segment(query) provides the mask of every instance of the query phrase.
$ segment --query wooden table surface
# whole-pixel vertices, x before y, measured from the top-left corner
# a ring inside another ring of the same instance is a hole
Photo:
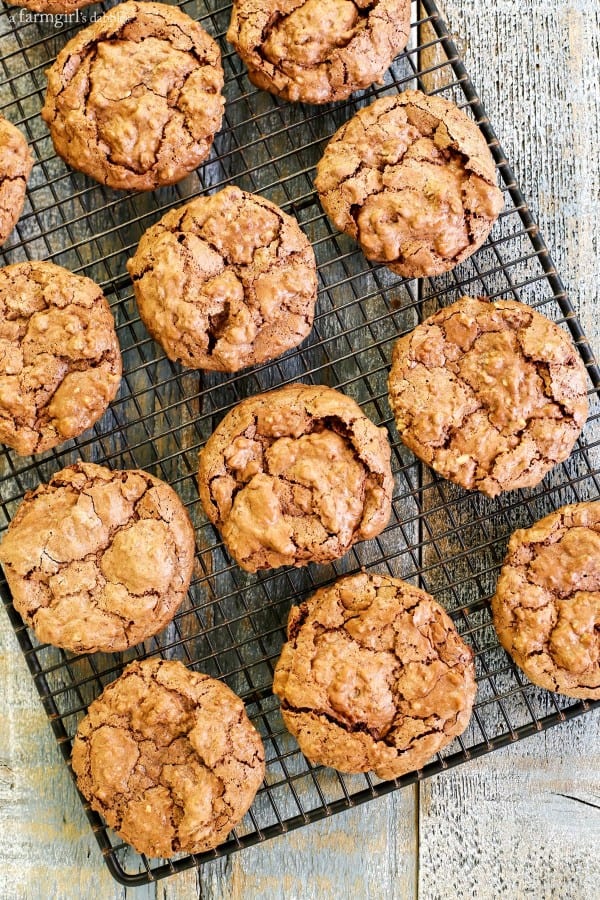
[[[125,889],[114,882],[105,868],[5,614],[1,613],[0,628],[0,900],[16,898],[200,898],[445,898],[550,898],[594,900],[600,896],[600,754],[597,737],[600,715],[597,711],[390,796],[267,843],[144,888]],[[600,159],[598,136],[600,129],[600,9],[596,0],[500,0],[475,4],[466,0],[446,0],[443,5],[466,62],[572,296],[593,346],[600,347]]]

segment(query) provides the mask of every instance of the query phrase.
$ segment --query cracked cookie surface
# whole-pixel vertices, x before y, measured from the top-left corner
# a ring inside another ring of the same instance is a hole
[[[339,129],[330,141],[318,165],[315,183],[323,208],[336,227],[356,240],[368,260],[385,264],[393,271],[406,278],[430,276],[449,271],[480,247],[489,233],[503,206],[502,194],[497,185],[494,163],[484,138],[477,125],[452,103],[439,96],[428,96],[418,91],[405,91],[397,96],[380,98],[359,112]]]
[[[534,684],[573,697],[585,699],[600,699],[600,501],[565,506],[545,517],[529,528],[518,530],[512,535],[492,603],[494,624],[502,645]]]
[[[318,590],[307,601],[291,609],[287,625],[288,638],[275,669],[273,689],[280,699],[283,721],[308,759],[350,773],[373,771],[382,779],[396,778],[423,766],[434,754],[467,728],[476,691],[473,653],[459,635],[449,616],[429,594],[403,581],[385,575],[362,573],[341,578],[331,585]]]
[[[216,131],[220,128],[224,103],[222,95],[223,73],[218,45],[201,26],[176,7],[160,3],[126,2],[115,7],[68,42],[48,72],[48,88],[42,116],[48,125],[56,151],[74,168],[113,188],[147,190],[179,181],[207,157]]]
[[[51,262],[16,263],[0,270],[0,440],[23,455],[42,452],[80,434],[93,425],[104,413],[118,390],[121,378],[121,356],[112,313],[100,288],[89,278],[77,275]]]
[[[206,675],[187,669],[181,662],[155,658],[133,663],[93,702],[78,729],[73,745],[72,764],[80,791],[116,832],[139,852],[151,857],[169,857],[180,851],[199,853],[221,844],[248,810],[264,776],[264,749],[259,734],[249,720],[243,702],[226,685]]]
[[[23,7],[32,11],[41,13],[45,13],[53,15],[68,14],[91,4],[94,0],[8,0],[11,6]]]
[[[272,359],[300,343],[311,330],[317,289],[316,265],[312,247],[296,221],[268,200],[229,186],[213,196],[198,198],[168,213],[143,235],[135,255],[128,263],[140,315],[152,337],[162,345],[169,358],[190,367],[231,372]]]
[[[353,92],[382,81],[382,76],[397,54],[405,48],[410,30],[410,0],[367,0],[359,3],[348,0],[234,0],[232,15],[227,37],[247,66],[250,80],[259,87],[289,100],[317,104],[345,99]]]
[[[193,568],[195,545],[193,528],[183,504],[170,486],[142,470],[112,470],[93,464],[81,462],[62,470],[25,497],[0,544],[0,557],[16,609],[40,640],[78,653],[122,651],[164,629],[187,594]]]
[[[33,165],[33,159],[25,138],[20,131],[7,120],[0,115],[0,246],[3,245],[13,230],[23,210],[27,181]]]
[[[390,466],[390,450],[386,430],[371,423],[354,400],[329,387],[294,384],[243,400],[225,416],[200,453],[199,491],[207,517],[216,525],[231,556],[247,571],[286,565],[304,566],[310,562],[325,563],[342,556],[356,541],[374,538],[386,525],[390,516],[393,482]]]
[[[568,334],[540,313],[516,301],[464,297],[433,315],[395,344],[389,378],[390,401],[401,439],[416,455],[444,477],[470,490],[478,490],[492,498],[503,491],[535,486],[554,465],[568,458],[588,415],[586,368]]]

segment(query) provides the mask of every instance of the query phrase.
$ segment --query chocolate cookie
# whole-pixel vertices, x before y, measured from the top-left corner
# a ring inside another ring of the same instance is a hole
[[[23,7],[35,12],[51,14],[51,15],[70,14],[83,7],[90,5],[95,0],[7,0],[11,6]]]
[[[414,453],[444,477],[468,489],[477,489],[492,498],[503,491],[535,486],[554,465],[568,458],[588,415],[586,369],[567,333],[540,313],[519,302],[504,299],[493,304],[485,298],[463,298],[434,314],[395,344],[389,381],[390,400],[401,439]]]
[[[188,515],[172,487],[141,470],[112,470],[82,461],[55,474],[49,482],[26,494],[0,545],[0,557],[16,609],[40,640],[78,653],[122,651],[157,633],[170,622],[187,593],[194,563],[194,533]]]
[[[283,720],[309,760],[351,773],[373,770],[382,779],[392,779],[422,767],[434,754],[467,728],[476,691],[473,653],[457,632],[449,616],[429,594],[401,580],[382,575],[363,573],[344,577],[317,592],[288,615],[288,638],[274,672],[273,691],[280,697]]]
[[[190,367],[231,372],[272,359],[298,344],[307,336],[312,326],[317,287],[316,265],[312,247],[295,220],[269,201],[234,187],[228,187],[213,196],[197,198],[184,206],[169,212],[143,235],[135,255],[128,263],[140,315],[150,333],[163,347],[169,358]]]
[[[0,247],[4,244],[17,223],[23,208],[27,182],[33,163],[33,159],[25,138],[19,130],[0,115]]]
[[[565,506],[534,524],[531,528],[518,530],[511,536],[507,553],[492,603],[494,622],[501,643],[532,682],[553,691],[577,698],[600,699],[600,501]]]
[[[231,20],[227,37],[247,66],[250,79],[257,86],[289,100],[316,104],[345,99],[354,91],[368,87],[374,82],[379,82],[394,58],[406,46],[410,29],[411,0],[369,0],[357,4],[347,0],[245,0],[234,0]]]
[[[264,777],[264,748],[259,735],[249,720],[242,701],[226,685],[206,675],[187,669],[180,661],[155,659],[134,662],[93,702],[78,729],[73,745],[72,764],[80,791],[116,832],[139,852],[151,857],[170,857],[179,852],[200,853],[221,844],[247,811]]]
[[[390,466],[390,450],[385,429],[376,427],[363,413],[354,400],[329,387],[295,384],[245,399],[225,416],[200,453],[199,490],[206,515],[219,528],[228,551],[242,568],[253,573],[259,569],[289,565],[302,566],[311,562],[326,563],[343,555],[357,541],[373,538],[383,530],[390,516],[393,482]]]
[[[121,377],[121,357],[112,314],[103,293],[94,282],[51,263],[35,261],[10,265],[0,270],[0,441],[24,455],[42,452],[80,434],[93,425],[104,413],[117,392]]]
[[[398,95],[379,99],[359,112],[335,133],[318,164],[315,183],[323,208],[335,226],[355,239],[369,260],[386,264],[393,271],[406,278],[430,276],[449,271],[480,247],[489,233],[503,206],[502,194],[497,186],[494,162],[485,140],[477,125],[452,103],[439,96],[427,96],[418,91],[405,91]]]
[[[220,127],[224,103],[222,95],[223,75],[218,46],[201,26],[176,7],[160,3],[135,2],[131,0],[117,6],[79,33],[67,43],[48,72],[48,88],[42,116],[48,124],[56,152],[74,168],[113,188],[147,190],[178,182],[208,156],[215,133]]]

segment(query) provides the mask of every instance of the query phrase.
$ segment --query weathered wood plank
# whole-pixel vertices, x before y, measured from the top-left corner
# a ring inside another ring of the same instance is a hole
[[[0,619],[0,833],[3,837],[0,855],[0,896],[5,900],[16,898],[98,896],[121,898],[123,894],[102,863],[98,848],[33,686],[31,678],[5,614]]]
[[[419,897],[449,900],[535,897],[568,900],[593,900],[598,896],[600,817],[599,755],[597,737],[600,716],[595,712],[461,767],[449,777],[441,777],[423,785],[420,824]]]
[[[226,866],[205,866],[200,873],[201,895],[204,900],[244,900],[257,897],[263,900],[320,900],[327,897],[368,897],[377,900],[414,897],[416,884],[416,848],[417,824],[413,799],[416,788],[410,788],[377,802],[368,804],[277,839],[255,849],[231,856]]]

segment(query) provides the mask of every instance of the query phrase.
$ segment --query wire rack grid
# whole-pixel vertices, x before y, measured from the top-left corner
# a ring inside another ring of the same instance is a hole
[[[208,854],[150,861],[127,848],[85,803],[86,811],[111,874],[124,884],[142,884],[312,822],[468,760],[589,710],[594,704],[554,695],[530,686],[498,645],[488,605],[510,533],[562,504],[599,497],[600,372],[546,248],[439,11],[432,0],[414,2],[410,44],[388,72],[384,83],[337,105],[318,108],[287,104],[251,87],[242,64],[224,41],[231,6],[193,0],[181,6],[221,42],[226,76],[226,113],[209,160],[180,184],[148,194],[115,193],[68,169],[56,155],[39,113],[45,89],[44,70],[74,30],[89,21],[90,8],[57,27],[22,10],[6,9],[0,13],[0,111],[25,132],[36,156],[24,214],[3,254],[5,262],[48,258],[102,284],[115,316],[125,367],[120,393],[100,423],[79,439],[31,460],[0,447],[0,529],[5,529],[25,492],[78,458],[119,467],[142,467],[172,484],[184,501],[196,527],[198,563],[188,599],[165,632],[124,654],[77,657],[38,642],[13,609],[5,580],[0,581],[1,595],[63,754],[68,763],[72,737],[87,706],[130,660],[155,654],[178,659],[227,682],[242,698],[266,745],[267,779],[249,813],[225,844]],[[423,769],[390,783],[368,775],[344,776],[308,763],[284,728],[271,690],[273,666],[281,650],[289,605],[318,586],[363,566],[419,583],[445,605],[477,657],[478,697],[469,729]],[[394,341],[438,306],[465,294],[512,297],[531,304],[570,330],[590,373],[590,420],[569,461],[556,468],[537,488],[490,500],[468,494],[421,466],[399,441],[387,401],[386,378]],[[395,481],[392,519],[378,539],[360,544],[333,565],[279,570],[249,575],[233,565],[203,513],[195,485],[197,453],[227,409],[246,396],[295,380],[332,385],[353,396],[373,420],[389,428]],[[168,209],[201,192],[215,191],[232,182],[266,196],[297,217],[314,246],[319,266],[320,290],[314,330],[302,347],[271,363],[234,376],[189,372],[168,361],[140,324],[124,264],[143,232]],[[507,205],[484,248],[450,274],[432,281],[404,282],[384,268],[369,265],[353,242],[336,232],[321,211],[313,187],[314,168],[330,135],[357,109],[375,97],[412,86],[453,99],[478,122],[497,163]]]

